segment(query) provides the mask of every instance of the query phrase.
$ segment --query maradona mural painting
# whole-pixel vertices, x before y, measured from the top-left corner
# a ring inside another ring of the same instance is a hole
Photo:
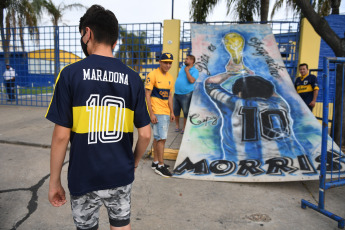
[[[192,49],[197,61],[196,65],[200,72],[195,88],[189,113],[187,125],[173,173],[176,177],[206,180],[233,181],[285,181],[318,179],[321,149],[321,125],[307,107],[296,92],[282,60],[271,28],[267,25],[247,25],[213,26],[205,25],[192,25]],[[342,167],[342,173],[345,173],[345,162],[333,157],[334,165],[330,161],[329,167]]]

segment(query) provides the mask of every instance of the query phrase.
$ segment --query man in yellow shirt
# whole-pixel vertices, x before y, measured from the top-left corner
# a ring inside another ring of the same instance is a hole
[[[160,58],[159,62],[160,66],[156,69],[149,73],[146,79],[145,88],[145,92],[147,104],[150,114],[151,121],[151,125],[153,130],[154,138],[153,144],[154,152],[154,160],[151,167],[158,174],[164,177],[171,177],[172,175],[170,171],[168,170],[168,166],[164,164],[163,156],[164,154],[164,148],[167,136],[168,129],[170,121],[174,121],[175,117],[173,111],[173,95],[172,91],[174,87],[174,80],[172,76],[168,71],[170,70],[172,63],[173,59],[173,55],[169,53],[163,53]]]

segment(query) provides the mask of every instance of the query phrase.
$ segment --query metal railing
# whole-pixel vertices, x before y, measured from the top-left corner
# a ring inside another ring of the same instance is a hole
[[[345,179],[341,177],[345,170],[345,157],[341,150],[344,143],[343,141],[344,137],[342,131],[344,128],[343,120],[345,115],[344,112],[344,86],[345,58],[326,58],[325,56],[323,67],[323,108],[322,135],[321,160],[319,186],[319,200],[318,205],[313,204],[303,199],[302,198],[301,205],[303,209],[309,207],[337,221],[338,223],[338,228],[344,228],[345,224],[345,219],[325,209],[325,196],[326,190],[336,187],[345,185]],[[333,102],[333,115],[330,133],[328,125],[329,104]],[[336,85],[336,92],[332,95],[329,90],[332,82]],[[336,70],[335,78],[330,78],[331,75],[330,70],[332,69]],[[329,132],[333,138],[334,139],[330,139]]]
[[[80,46],[80,35],[78,26],[46,26],[35,28],[10,28],[11,36],[4,35],[12,39],[0,42],[0,104],[15,105],[40,106],[48,106],[50,102],[53,92],[55,80],[60,70],[65,66],[80,60],[85,57]],[[162,38],[162,23],[136,23],[132,24],[120,24],[119,39],[113,52],[114,56],[118,58],[133,69],[140,73],[141,77],[143,78],[154,69],[158,67],[158,59],[161,53],[163,41]],[[2,76],[5,70],[5,66],[8,62],[15,71],[16,75],[14,83],[14,90],[7,87],[7,83]],[[37,31],[34,35],[30,35],[30,31]]]
[[[60,70],[65,66],[75,62],[85,57],[80,46],[80,34],[77,26],[43,26],[36,29],[28,27],[24,28],[10,28],[11,36],[9,41],[0,43],[0,74],[2,75],[5,70],[5,62],[9,62],[16,72],[15,87],[15,100],[9,100],[4,79],[0,77],[0,104],[38,106],[48,106],[52,97],[55,80]],[[162,23],[134,23],[132,24],[120,24],[119,38],[116,46],[113,52],[115,57],[119,58],[123,62],[139,73],[144,80],[148,73],[159,66],[158,60],[161,54],[163,46],[163,28]],[[271,26],[287,69],[291,76],[294,76],[297,68],[297,56],[299,32],[299,22],[267,22]],[[181,65],[187,54],[191,53],[190,22],[184,22],[181,32],[180,61]],[[208,22],[208,24],[215,25],[219,25],[234,24],[239,22]],[[37,31],[32,35],[29,31]]]

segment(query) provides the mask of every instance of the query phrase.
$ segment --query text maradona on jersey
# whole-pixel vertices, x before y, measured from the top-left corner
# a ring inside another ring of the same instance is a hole
[[[128,74],[121,73],[104,70],[96,69],[83,69],[83,80],[93,80],[98,81],[111,82],[123,84],[128,85]]]

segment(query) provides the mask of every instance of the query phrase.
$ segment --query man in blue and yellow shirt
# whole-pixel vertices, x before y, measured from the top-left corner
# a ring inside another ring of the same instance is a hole
[[[308,68],[308,64],[303,63],[299,65],[299,71],[301,76],[296,78],[295,83],[295,87],[297,92],[309,108],[312,112],[312,110],[315,106],[316,101],[319,89],[317,79],[315,75],[309,74]]]
[[[158,174],[164,177],[171,177],[172,175],[167,168],[168,166],[164,164],[163,156],[164,154],[164,148],[167,136],[168,129],[170,121],[174,121],[175,117],[173,111],[173,96],[172,92],[174,87],[174,80],[172,76],[168,71],[170,70],[172,63],[173,59],[173,55],[170,53],[163,53],[160,58],[159,62],[160,66],[156,69],[149,73],[146,79],[145,88],[146,101],[150,115],[152,130],[153,128],[154,139],[153,143],[154,151],[154,160],[151,167]]]

